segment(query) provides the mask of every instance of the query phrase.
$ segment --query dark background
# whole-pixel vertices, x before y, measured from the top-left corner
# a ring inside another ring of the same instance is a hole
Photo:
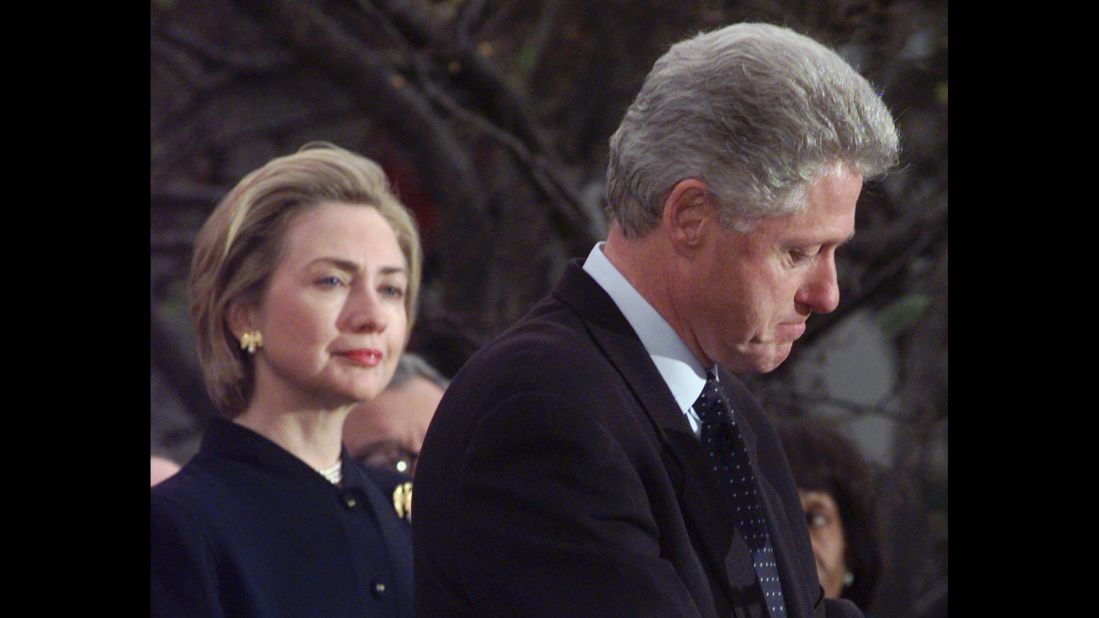
[[[194,453],[205,420],[215,413],[201,383],[187,311],[186,280],[193,235],[223,194],[249,170],[320,138],[363,153],[382,164],[420,224],[427,256],[420,317],[410,346],[451,376],[476,348],[509,325],[550,289],[568,259],[585,255],[607,229],[602,207],[607,141],[654,61],[670,44],[698,32],[741,20],[786,24],[836,49],[878,87],[897,119],[902,138],[902,165],[896,173],[863,189],[855,238],[839,255],[841,307],[830,316],[816,316],[790,360],[773,374],[744,377],[774,416],[824,418],[856,441],[878,474],[888,566],[874,616],[945,616],[947,585],[947,16],[945,1],[813,1],[502,0],[216,1],[156,0],[151,3],[150,41],[151,331],[150,449],[182,463]]]

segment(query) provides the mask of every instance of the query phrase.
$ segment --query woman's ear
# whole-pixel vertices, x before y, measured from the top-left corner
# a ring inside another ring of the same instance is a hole
[[[256,318],[256,310],[252,304],[239,301],[232,301],[229,306],[226,316],[228,326],[234,337],[239,340],[245,332],[251,331],[255,328]]]

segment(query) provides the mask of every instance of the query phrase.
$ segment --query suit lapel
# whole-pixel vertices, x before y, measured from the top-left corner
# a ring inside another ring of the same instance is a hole
[[[755,576],[746,545],[735,528],[730,507],[712,472],[708,469],[704,452],[668,387],[632,328],[607,294],[573,261],[554,294],[558,300],[571,307],[581,316],[592,339],[618,371],[633,394],[639,408],[644,412],[663,446],[662,457],[676,490],[684,519],[709,572],[718,574],[711,579],[731,606],[737,605],[736,595],[729,584],[751,586]],[[737,544],[743,551],[729,551]]]

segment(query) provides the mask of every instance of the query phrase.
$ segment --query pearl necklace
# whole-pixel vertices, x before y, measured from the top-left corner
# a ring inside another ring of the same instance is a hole
[[[328,468],[318,470],[319,473],[324,476],[327,480],[333,484],[339,484],[342,479],[342,460],[337,460],[336,464]]]

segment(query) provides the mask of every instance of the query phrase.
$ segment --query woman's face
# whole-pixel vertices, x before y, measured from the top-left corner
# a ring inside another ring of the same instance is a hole
[[[843,588],[843,578],[848,569],[845,560],[845,543],[843,527],[838,508],[831,495],[824,492],[799,490],[799,494],[808,524],[819,580],[827,598],[840,598]]]
[[[247,308],[248,322],[263,333],[263,345],[255,354],[256,386],[254,400],[265,401],[272,397],[297,409],[331,408],[370,399],[382,391],[392,377],[406,340],[407,320],[404,297],[408,289],[408,268],[391,225],[373,208],[336,203],[317,206],[298,215],[290,222],[284,241],[284,253],[274,272],[259,306]]]

